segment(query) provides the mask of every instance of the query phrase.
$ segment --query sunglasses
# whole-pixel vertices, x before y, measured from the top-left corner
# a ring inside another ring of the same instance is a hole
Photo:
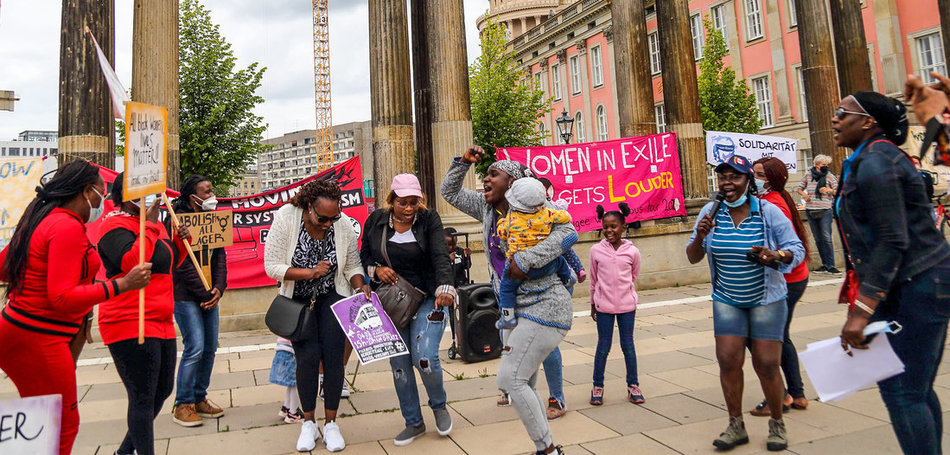
[[[311,212],[318,223],[336,222],[337,221],[341,219],[341,214],[339,214],[333,217],[327,217],[319,215],[317,215],[315,211],[311,210]]]
[[[839,107],[833,112],[833,116],[837,118],[838,120],[842,120],[847,114],[851,114],[871,117],[869,114],[861,112],[849,111],[841,107]]]

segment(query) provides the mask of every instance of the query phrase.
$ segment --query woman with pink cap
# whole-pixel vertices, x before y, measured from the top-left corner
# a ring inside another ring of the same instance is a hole
[[[373,212],[365,222],[361,253],[361,258],[374,289],[383,283],[393,284],[404,279],[427,296],[409,323],[398,329],[411,354],[390,358],[395,387],[406,426],[394,439],[395,446],[406,446],[425,433],[425,428],[414,371],[418,371],[427,392],[439,435],[446,436],[452,431],[452,419],[446,408],[447,401],[438,353],[446,319],[444,308],[453,305],[457,295],[454,285],[454,275],[445,241],[441,219],[435,211],[426,208],[421,186],[415,175],[401,174],[394,177],[384,208]]]

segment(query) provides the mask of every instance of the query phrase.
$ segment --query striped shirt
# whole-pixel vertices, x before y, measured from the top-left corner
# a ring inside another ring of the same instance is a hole
[[[746,308],[762,305],[765,292],[765,271],[763,266],[748,261],[745,254],[754,246],[761,246],[765,244],[763,220],[759,212],[754,211],[736,227],[728,210],[724,206],[716,216],[716,227],[710,240],[711,253],[714,258],[716,277],[712,296],[713,300],[737,307]]]
[[[805,171],[804,176],[797,188],[803,191],[809,196],[810,200],[805,203],[806,210],[826,210],[831,208],[834,198],[834,194],[822,194],[820,199],[816,194],[817,182],[813,177],[810,169]],[[838,185],[838,181],[837,177],[829,172],[826,177],[826,186],[832,190],[837,190]]]

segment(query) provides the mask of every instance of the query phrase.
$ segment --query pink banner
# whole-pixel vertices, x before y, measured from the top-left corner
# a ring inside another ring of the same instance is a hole
[[[539,178],[547,178],[554,188],[548,192],[554,201],[562,200],[570,204],[568,210],[579,233],[600,229],[601,225],[597,220],[595,208],[599,204],[610,210],[616,210],[620,202],[626,202],[632,210],[627,222],[686,215],[683,187],[675,132],[600,142],[525,148],[498,148],[497,153],[498,159],[510,159],[525,163]]]

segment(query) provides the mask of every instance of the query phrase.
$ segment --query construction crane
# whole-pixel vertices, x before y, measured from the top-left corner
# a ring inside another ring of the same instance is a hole
[[[317,173],[330,168],[334,165],[331,102],[330,63],[328,13],[328,0],[312,0],[313,18],[314,77],[316,122],[316,155]]]

